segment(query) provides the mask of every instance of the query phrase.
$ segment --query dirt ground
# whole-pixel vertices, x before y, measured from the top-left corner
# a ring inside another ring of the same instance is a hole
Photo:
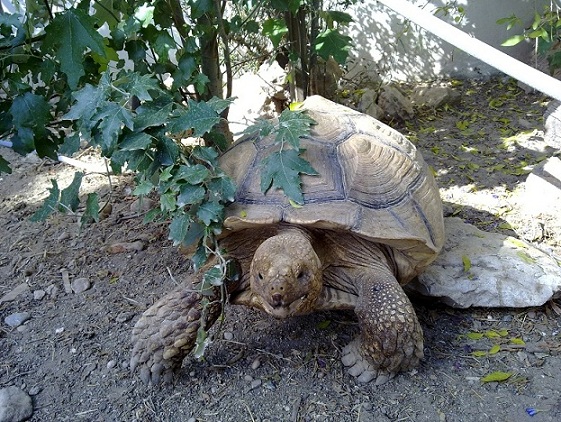
[[[146,387],[128,368],[131,328],[143,311],[189,273],[189,261],[168,242],[166,225],[143,225],[141,215],[134,210],[131,178],[112,178],[112,194],[106,178],[91,174],[85,179],[85,193],[94,189],[113,202],[112,213],[98,224],[80,229],[77,216],[56,215],[44,223],[33,223],[28,220],[46,195],[52,177],[64,188],[70,181],[75,169],[65,165],[16,155],[4,148],[0,153],[12,162],[13,174],[0,176],[0,296],[15,293],[0,302],[0,387],[16,385],[33,396],[33,421],[378,421],[471,421],[561,421],[561,319],[558,301],[533,309],[480,309],[458,310],[427,302],[415,304],[425,335],[425,358],[419,367],[381,386],[359,384],[341,367],[341,350],[359,330],[353,313],[326,313],[280,321],[253,310],[229,306],[223,323],[203,362],[188,358],[170,387]],[[490,231],[502,231],[528,238],[526,227],[510,198],[531,167],[555,152],[543,144],[543,115],[549,99],[537,94],[527,94],[505,79],[485,83],[452,82],[462,94],[460,103],[438,111],[420,110],[412,123],[396,125],[419,146],[436,172],[449,212]],[[542,235],[529,240],[561,257],[561,230],[552,225]],[[28,313],[29,319],[16,329],[9,326],[3,320],[14,313]],[[512,373],[505,382],[483,382],[481,378],[498,371]],[[134,250],[119,252],[108,247],[120,242],[136,242]],[[72,293],[83,282],[91,286],[81,293]],[[81,160],[94,159],[87,154]]]

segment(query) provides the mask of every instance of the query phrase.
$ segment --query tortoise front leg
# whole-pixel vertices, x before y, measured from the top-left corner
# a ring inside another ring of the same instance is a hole
[[[133,348],[130,363],[131,371],[140,368],[140,377],[144,383],[158,384],[163,376],[164,382],[170,382],[175,370],[180,368],[184,357],[189,354],[195,345],[198,331],[202,323],[205,330],[212,326],[222,311],[222,305],[219,287],[214,287],[211,295],[202,295],[200,291],[199,280],[190,280],[184,283],[161,299],[144,312],[133,328],[132,337]]]
[[[344,348],[342,361],[344,365],[349,367],[349,373],[362,382],[369,382],[375,380],[375,384],[382,384],[394,377],[396,373],[414,368],[423,356],[423,333],[412,305],[392,273],[386,266],[380,264],[379,268],[359,268],[351,270],[354,274],[358,289],[358,299],[355,312],[358,318],[361,331],[360,337]]]

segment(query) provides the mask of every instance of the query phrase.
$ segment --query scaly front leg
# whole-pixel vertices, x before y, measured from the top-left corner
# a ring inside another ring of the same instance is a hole
[[[381,264],[373,268],[359,268],[350,270],[356,277],[358,292],[358,301],[355,311],[358,318],[361,331],[360,337],[354,340],[344,348],[342,361],[344,365],[349,367],[349,373],[362,382],[369,382],[374,380],[376,384],[382,384],[394,377],[396,373],[414,368],[423,356],[423,333],[412,305],[392,273],[385,265]]]

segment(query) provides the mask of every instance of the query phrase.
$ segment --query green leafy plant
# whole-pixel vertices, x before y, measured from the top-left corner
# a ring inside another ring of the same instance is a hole
[[[349,22],[350,17],[343,12],[321,11],[316,0],[277,0],[254,3],[199,0],[157,0],[147,3],[142,1],[102,0],[74,2],[29,0],[10,15],[0,10],[0,137],[9,142],[14,150],[23,155],[34,151],[41,157],[56,159],[61,155],[72,155],[85,143],[107,158],[112,172],[133,171],[136,179],[134,194],[138,196],[156,195],[160,202],[144,216],[146,221],[169,221],[169,239],[175,244],[191,246],[194,250],[193,263],[198,270],[211,258],[218,264],[205,269],[200,288],[205,292],[221,287],[221,282],[227,275],[229,266],[215,238],[221,232],[226,206],[234,199],[235,185],[219,167],[219,154],[229,147],[232,139],[227,120],[234,68],[231,43],[247,34],[271,38],[266,53],[271,61],[279,51],[288,51],[291,63],[301,64],[318,57],[333,57],[341,63],[346,59],[351,40],[338,31],[339,26]],[[302,157],[298,138],[308,132],[313,121],[301,111],[285,110],[276,123],[259,122],[256,130],[262,135],[275,133],[278,150],[263,162],[262,190],[282,189],[295,205],[303,202],[300,175],[316,173]],[[95,192],[87,196],[84,209],[80,203],[80,186],[85,174],[78,172],[70,185],[62,188],[53,179],[47,200],[31,218],[35,221],[43,220],[54,212],[65,212],[80,216],[82,223],[99,220],[101,198]],[[310,31],[294,32],[293,22],[313,24]],[[0,156],[0,172],[10,173],[10,164]],[[269,18],[262,23],[261,15]]]
[[[537,53],[547,59],[550,73],[553,74],[556,70],[561,68],[561,18],[558,7],[552,4],[551,6],[545,6],[542,13],[535,12],[532,24],[528,27],[524,29],[522,20],[514,14],[508,17],[497,20],[497,24],[502,25],[506,25],[507,30],[522,26],[523,30],[521,33],[511,36],[502,43],[503,46],[514,46],[525,40],[535,40]]]

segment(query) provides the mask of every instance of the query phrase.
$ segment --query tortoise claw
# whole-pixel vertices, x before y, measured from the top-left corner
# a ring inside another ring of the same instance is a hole
[[[374,382],[375,385],[380,385],[384,384],[396,376],[396,372],[386,370],[378,368],[366,358],[362,354],[360,351],[360,339],[356,339],[343,348],[342,362],[344,366],[349,367],[348,371],[350,375],[356,378],[358,382],[365,383]]]

